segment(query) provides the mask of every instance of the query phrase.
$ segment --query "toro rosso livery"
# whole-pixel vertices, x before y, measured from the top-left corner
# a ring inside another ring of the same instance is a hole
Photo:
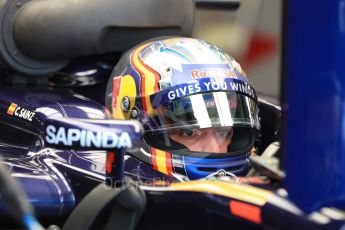
[[[20,182],[35,210],[38,217],[60,217],[67,216],[82,198],[95,186],[105,180],[106,151],[94,151],[56,150],[44,147],[44,130],[25,119],[7,114],[12,102],[36,112],[34,120],[42,124],[49,119],[54,119],[58,117],[91,118],[106,119],[103,107],[69,91],[59,93],[45,90],[12,90],[1,89],[1,91],[10,101],[2,100],[1,126],[6,133],[2,132],[1,143],[1,155],[12,176]],[[140,181],[149,201],[153,201],[145,213],[141,224],[142,228],[156,225],[162,228],[169,229],[160,222],[151,222],[159,210],[166,210],[167,212],[177,204],[186,204],[186,210],[179,210],[181,216],[187,215],[189,211],[200,214],[200,209],[207,213],[212,213],[212,219],[220,221],[215,225],[204,225],[205,229],[217,226],[223,228],[231,226],[239,221],[243,225],[242,220],[249,221],[245,225],[256,227],[250,223],[282,229],[291,229],[292,225],[299,228],[303,227],[312,228],[341,226],[343,219],[330,219],[326,222],[321,222],[312,215],[308,216],[288,201],[286,191],[269,186],[268,181],[253,177],[248,178],[228,176],[217,177],[219,172],[208,180],[199,180],[187,182],[180,182],[175,178],[166,175],[157,171],[148,164],[144,164],[135,158],[128,155],[125,159],[125,175],[130,176],[133,180]],[[322,210],[338,213],[338,216],[342,216],[342,211],[332,208]],[[7,210],[2,206],[2,217],[8,215]],[[72,104],[75,111],[68,109],[67,100]],[[190,218],[195,220],[200,222],[196,216],[191,214]],[[50,97],[41,98],[42,92]],[[276,107],[262,105],[272,109]],[[85,106],[89,109],[78,109]],[[171,224],[171,229],[176,226]],[[325,215],[320,211],[319,215]],[[201,228],[196,224],[195,228]],[[54,97],[54,101],[49,100]],[[286,225],[287,221],[291,225]]]
[[[19,181],[39,218],[65,219],[90,191],[101,184],[105,189],[115,189],[108,185],[123,180],[122,173],[133,182],[144,194],[147,204],[137,226],[138,229],[173,229],[180,228],[197,229],[223,229],[231,227],[294,229],[323,229],[341,227],[345,218],[345,212],[333,207],[326,207],[307,215],[291,202],[286,191],[281,185],[282,175],[270,166],[257,164],[273,160],[264,157],[266,147],[277,140],[277,129],[280,116],[280,108],[257,98],[256,94],[238,63],[215,46],[200,40],[183,38],[165,38],[142,43],[122,56],[110,76],[106,91],[105,106],[87,98],[88,94],[80,95],[71,90],[42,88],[18,87],[0,88],[0,155],[12,177]],[[188,142],[190,137],[195,137],[205,130],[215,132],[217,140],[207,136],[208,142],[205,147]],[[9,214],[1,203],[1,215],[4,219]],[[266,173],[259,167],[253,170],[252,165],[265,166]],[[168,221],[173,217],[182,222]],[[222,147],[213,148],[215,143]],[[124,159],[120,156],[125,152]]]

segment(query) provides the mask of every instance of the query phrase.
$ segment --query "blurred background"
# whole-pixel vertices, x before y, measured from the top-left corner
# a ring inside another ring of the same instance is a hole
[[[282,9],[282,0],[241,0],[241,5],[237,10],[233,11],[229,10],[197,9],[195,17],[195,25],[193,37],[199,38],[215,44],[234,57],[241,65],[260,97],[274,104],[280,104],[281,57]]]

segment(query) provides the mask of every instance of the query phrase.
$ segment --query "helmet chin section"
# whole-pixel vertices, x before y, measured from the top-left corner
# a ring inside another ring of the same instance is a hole
[[[151,165],[152,170],[160,172],[165,176],[174,177],[178,180],[180,179],[176,177],[183,177],[189,180],[203,179],[218,173],[224,172],[225,174],[229,174],[237,176],[245,176],[249,171],[251,167],[249,160],[250,152],[237,155],[228,155],[220,157],[208,156],[202,158],[195,156],[184,156],[174,151],[170,152],[166,152],[161,150],[155,149],[144,143],[143,143],[146,147],[136,151],[132,151],[128,153],[147,165]]]
[[[230,173],[239,176],[245,176],[250,169],[249,154],[244,154],[237,156],[231,156],[223,158],[202,158],[204,159],[189,157],[184,157],[185,169],[187,176],[190,180],[198,179],[202,179],[207,177],[218,172],[225,171],[226,173]]]

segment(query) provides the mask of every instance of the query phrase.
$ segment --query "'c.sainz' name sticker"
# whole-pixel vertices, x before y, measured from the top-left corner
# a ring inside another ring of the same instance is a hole
[[[14,103],[13,104],[12,102],[7,111],[7,115],[8,114],[12,116],[15,116],[26,120],[31,121],[35,114],[35,112],[33,112],[27,109],[21,107]]]

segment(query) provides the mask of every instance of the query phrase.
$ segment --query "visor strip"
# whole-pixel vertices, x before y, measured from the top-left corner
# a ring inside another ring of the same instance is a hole
[[[219,92],[215,93],[214,91],[213,96],[215,101],[218,114],[220,120],[221,126],[233,126],[233,121],[231,116],[230,109],[227,96],[225,92]]]
[[[190,98],[192,105],[194,113],[195,118],[198,120],[198,124],[200,127],[201,128],[205,128],[212,127],[212,123],[209,117],[203,97],[201,94],[197,94],[195,95],[191,95]]]

